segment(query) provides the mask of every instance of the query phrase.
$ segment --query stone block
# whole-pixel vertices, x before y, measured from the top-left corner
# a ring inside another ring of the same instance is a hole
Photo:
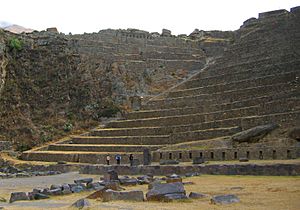
[[[240,200],[237,196],[232,194],[227,194],[229,195],[221,195],[213,196],[211,199],[211,203],[214,204],[228,204],[240,202]]]
[[[10,194],[12,195],[11,196],[9,202],[11,203],[16,201],[25,200],[29,200],[29,199],[28,195],[24,192],[14,192]]]
[[[179,182],[175,182],[177,183],[158,184],[153,185],[153,188],[147,192],[146,196],[147,200],[152,201],[167,201],[175,199],[180,199],[184,198],[185,194],[185,192],[183,184]],[[173,196],[171,195],[174,194]]]
[[[194,199],[198,199],[208,197],[208,195],[200,193],[192,192],[190,192],[189,197],[189,198]]]
[[[103,194],[103,201],[105,202],[115,200],[120,200],[137,201],[142,201],[144,200],[144,196],[143,191],[133,191],[121,192],[110,190],[105,190]]]

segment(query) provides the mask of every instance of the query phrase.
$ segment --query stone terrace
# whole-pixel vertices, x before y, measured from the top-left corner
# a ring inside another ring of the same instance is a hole
[[[88,134],[73,137],[69,140],[52,144],[39,150],[32,150],[23,153],[22,158],[26,160],[56,161],[63,160],[70,162],[95,163],[105,163],[105,157],[108,153],[113,156],[118,153],[123,156],[122,163],[127,163],[129,152],[142,161],[142,152],[145,147],[153,151],[154,162],[163,159],[180,159],[184,161],[190,161],[194,157],[199,155],[210,160],[218,160],[222,159],[231,160],[246,156],[251,159],[277,159],[297,158],[299,154],[299,148],[295,144],[279,141],[280,137],[272,139],[268,142],[245,147],[241,146],[237,148],[230,144],[222,143],[232,135],[246,129],[268,123],[278,123],[281,131],[291,127],[299,126],[300,118],[300,90],[299,85],[300,67],[300,8],[293,8],[290,12],[283,10],[261,13],[258,19],[253,18],[245,22],[237,32],[239,37],[237,42],[226,51],[223,57],[217,59],[215,63],[203,69],[195,76],[160,95],[144,102],[141,110],[128,113],[124,119],[119,120],[108,123],[105,128],[94,129]],[[183,144],[191,142],[201,142],[209,144],[216,142],[221,145],[209,149],[183,150],[157,150],[176,144]],[[148,55],[152,59],[157,59],[156,54],[152,55]],[[177,54],[182,59],[189,59],[186,54],[182,57]],[[173,54],[165,54],[164,56],[172,58]],[[176,48],[174,48],[174,56],[176,53]]]

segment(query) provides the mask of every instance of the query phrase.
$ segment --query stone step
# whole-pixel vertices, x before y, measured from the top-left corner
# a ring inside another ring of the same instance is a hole
[[[254,79],[258,77],[262,77],[270,75],[282,74],[288,72],[299,72],[299,70],[300,60],[296,61],[290,62],[285,62],[275,66],[274,68],[274,64],[269,64],[262,67],[259,66],[254,68],[249,68],[251,69],[244,68],[236,72],[237,71],[222,73],[218,72],[212,76],[206,76],[205,74],[210,71],[210,69],[203,72],[199,74],[192,79],[187,81],[181,85],[176,88],[177,89],[186,89],[193,88],[201,86],[207,86],[226,83],[243,80],[250,79]]]
[[[271,66],[271,65],[275,66],[279,66],[283,63],[289,63],[299,62],[299,57],[298,57],[294,54],[286,54],[277,58],[271,57],[262,57],[260,58],[255,61],[246,61],[240,62],[238,61],[234,63],[230,64],[226,63],[226,59],[224,59],[224,63],[220,62],[215,62],[208,71],[204,71],[200,76],[201,76],[205,77],[218,75],[223,74],[237,73],[241,71],[252,69],[263,69],[267,66]]]
[[[143,137],[138,140],[137,136],[133,137],[136,141],[136,146],[139,145],[143,146],[144,145],[151,145],[155,144],[154,141],[158,142],[156,146],[160,145],[164,146],[168,144],[184,142],[188,140],[192,140],[209,139],[218,137],[226,135],[232,135],[240,131],[242,129],[239,127],[236,126],[232,127],[227,127],[217,128],[202,130],[196,130],[183,131],[186,132],[182,134],[178,133],[174,133],[170,135],[163,139],[159,139],[160,141],[156,140],[159,138],[153,140],[153,138],[143,138]],[[87,144],[97,144],[93,142],[100,142],[98,141],[104,139],[100,137],[86,138],[77,137],[75,143],[73,138],[69,143],[72,144],[80,142],[80,145]],[[132,140],[133,138],[129,138],[125,143],[124,140],[117,137],[111,137],[111,139],[114,139],[114,145],[116,144],[120,144],[124,145],[129,143],[127,142]],[[185,134],[189,138],[185,139]],[[103,142],[102,142],[98,144],[105,144],[106,142],[101,143]],[[90,143],[91,141],[90,140],[92,139],[92,143]]]
[[[165,126],[180,125],[189,124],[200,123],[208,121],[219,120],[228,118],[232,118],[245,116],[269,114],[293,110],[298,106],[299,102],[299,98],[294,99],[296,100],[291,100],[288,104],[284,101],[279,101],[263,104],[261,106],[257,105],[256,106],[240,108],[220,111],[217,112],[201,113],[185,115],[179,115],[163,117],[126,120],[122,120],[110,122],[107,126],[116,128],[135,127],[146,127]]]
[[[298,102],[299,98],[294,98],[299,95],[299,91],[293,92],[285,93],[287,92],[279,93],[275,94],[277,95],[271,96],[265,96],[238,101],[220,104],[221,103],[206,105],[199,105],[195,107],[175,108],[171,109],[151,110],[146,110],[131,112],[126,114],[125,118],[129,120],[138,119],[149,118],[162,117],[180,115],[196,114],[212,112],[223,111],[234,109],[259,105],[260,106],[265,103],[272,103],[276,105],[283,102],[291,101],[291,103],[295,104],[294,101]]]
[[[129,162],[129,154],[126,152],[91,152],[71,151],[27,151],[29,152],[24,152],[21,157],[21,159],[29,161],[37,161],[54,162],[61,161],[81,163],[103,164],[106,164],[106,156],[110,154],[111,160],[111,164],[116,164],[115,158],[114,158],[117,154],[121,155],[121,163],[124,164],[128,164]],[[135,159],[139,159],[141,162],[143,159],[143,154],[141,153],[131,153],[133,152],[129,153],[133,155]]]
[[[210,121],[199,123],[189,124],[185,124],[173,126],[149,127],[148,128],[142,127],[138,128],[134,128],[136,132],[142,133],[146,130],[151,131],[156,134],[168,134],[184,132],[190,131],[201,130],[207,130],[207,129],[227,127],[240,126],[244,129],[247,129],[256,126],[260,124],[273,123],[283,123],[279,120],[286,119],[290,119],[289,123],[292,124],[292,122],[297,122],[297,120],[299,124],[300,112],[298,108],[298,111],[282,112],[275,113],[271,114],[265,114],[243,117],[229,118],[225,119]],[[126,128],[129,129],[131,128]]]
[[[218,92],[234,90],[243,89],[251,87],[261,86],[275,84],[279,83],[283,83],[287,81],[293,81],[300,77],[300,68],[298,71],[282,73],[283,74],[274,74],[262,77],[259,77],[231,82],[214,85],[206,86],[202,86],[201,83],[195,84],[194,88],[187,89],[183,89],[169,92],[166,97],[169,98],[173,98],[186,96],[203,94],[212,93],[216,93]]]
[[[211,94],[202,94],[183,97],[173,98],[169,98],[157,100],[150,101],[146,104],[142,105],[142,110],[148,110],[167,109],[185,107],[190,107],[202,105],[206,105],[220,103],[219,104],[232,102],[240,100],[244,100],[248,98],[253,98],[268,95],[275,95],[280,92],[284,92],[288,93],[292,91],[299,91],[298,82],[293,82],[289,81],[288,83],[283,83],[268,85],[252,87],[247,88],[243,89],[220,92],[215,93]]]
[[[236,127],[220,128],[213,128],[205,130],[197,130],[175,133],[170,136],[170,142],[174,143],[173,144],[191,141],[200,140],[218,138],[216,137],[230,136],[241,131],[242,131],[241,127],[235,126]]]
[[[157,127],[158,126],[150,127],[144,127],[122,128],[117,128],[101,129],[93,130],[89,135],[102,136],[119,136],[121,135],[134,136],[142,134],[143,135],[168,135],[173,133],[189,131],[198,130],[203,130],[213,128],[217,128],[229,126],[230,127],[237,125],[240,125],[240,118],[230,118],[229,120],[207,121],[209,122],[203,123],[187,124],[172,126],[167,126],[165,125]],[[269,104],[268,107],[272,107],[279,113],[289,109],[293,106],[293,100],[300,100],[296,99],[288,98],[286,99],[282,98],[282,100],[278,100],[276,108],[274,108],[274,101],[265,104]],[[258,115],[265,114],[269,114],[273,112],[270,108],[269,112],[261,113],[255,113]],[[221,121],[227,122],[220,125]],[[283,104],[283,106],[280,106],[281,101]],[[264,106],[262,103],[260,106]],[[297,109],[300,108],[298,105]],[[226,111],[225,109],[221,111]]]
[[[98,144],[53,144],[49,145],[47,150],[50,151],[80,151],[85,152],[83,151],[96,152],[143,152],[144,149],[147,148],[151,150],[156,150],[160,148],[165,145],[130,145],[110,144],[102,144],[104,145]]]
[[[165,135],[145,136],[139,135],[141,136],[108,136],[104,137],[96,136],[82,136],[72,137],[71,140],[66,141],[65,144],[67,143],[72,144],[112,144],[133,145],[164,145],[170,143],[169,140],[169,135]]]

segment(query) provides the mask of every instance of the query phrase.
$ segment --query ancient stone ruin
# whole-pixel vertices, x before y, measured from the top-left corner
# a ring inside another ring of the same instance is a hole
[[[106,155],[110,155],[112,164],[115,164],[114,155],[121,155],[121,164],[129,163],[128,155],[132,154],[141,163],[145,161],[144,149],[151,150],[151,161],[157,163],[163,160],[175,160],[181,162],[192,162],[194,158],[210,160],[294,159],[300,157],[299,138],[291,138],[290,133],[299,128],[300,116],[299,103],[300,89],[299,85],[300,47],[300,10],[298,6],[289,11],[281,10],[261,13],[258,18],[247,19],[239,29],[233,32],[205,31],[196,30],[189,36],[175,36],[168,30],[164,29],[161,35],[133,29],[121,30],[103,30],[98,33],[66,36],[52,29],[42,33],[23,34],[21,38],[29,40],[31,53],[37,60],[45,52],[40,49],[50,50],[56,62],[54,68],[65,68],[61,72],[52,70],[44,72],[38,65],[30,73],[56,79],[52,82],[62,89],[56,90],[54,86],[43,84],[49,80],[40,80],[44,87],[44,92],[38,92],[41,98],[47,95],[47,101],[53,106],[60,105],[61,111],[57,107],[57,112],[63,115],[68,113],[60,113],[67,107],[71,110],[77,107],[92,107],[96,99],[110,96],[114,103],[129,106],[119,119],[109,122],[103,127],[95,128],[86,133],[36,149],[25,151],[22,155],[23,160],[34,161],[62,161],[81,163],[106,164]],[[37,100],[45,109],[49,108],[47,103]],[[54,90],[51,96],[46,93],[50,87]],[[29,116],[35,114],[22,107]],[[60,78],[64,78],[65,83],[59,83]],[[6,87],[3,81],[0,87]],[[48,60],[42,60],[45,65]]]

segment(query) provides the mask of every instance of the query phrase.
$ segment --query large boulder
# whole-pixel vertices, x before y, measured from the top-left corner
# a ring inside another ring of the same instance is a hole
[[[186,199],[186,193],[183,184],[179,182],[175,182],[177,183],[158,184],[153,185],[153,188],[147,192],[146,197],[148,201],[169,201],[179,199]]]
[[[144,200],[144,196],[143,191],[133,191],[121,192],[108,189],[109,190],[104,191],[103,194],[103,201],[105,202],[115,200],[120,200],[137,201],[142,201]]]
[[[232,140],[239,143],[247,142],[250,143],[254,143],[258,141],[275,129],[279,127],[278,126],[277,124],[267,124],[265,125],[257,126],[253,128],[240,132],[232,136]]]
[[[16,201],[25,200],[29,200],[29,199],[28,195],[24,192],[14,192],[10,194],[12,195],[11,196],[9,202],[11,203]]]
[[[240,202],[240,200],[236,195],[230,194],[226,194],[228,195],[221,195],[213,196],[211,199],[211,203],[214,204],[228,204],[233,203]]]

